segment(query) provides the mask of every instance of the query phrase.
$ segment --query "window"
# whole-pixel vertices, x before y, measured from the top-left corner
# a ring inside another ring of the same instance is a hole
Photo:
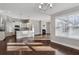
[[[79,16],[71,15],[69,16],[65,16],[56,18],[55,21],[55,35],[58,36],[64,37],[75,38],[79,38]]]

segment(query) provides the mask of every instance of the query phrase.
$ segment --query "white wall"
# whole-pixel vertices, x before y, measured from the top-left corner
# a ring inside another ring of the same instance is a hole
[[[47,27],[46,26],[47,29],[47,33],[50,33],[50,22],[48,22],[46,23]]]
[[[52,15],[51,18],[51,41],[54,42],[64,45],[78,49],[79,49],[79,40],[70,38],[62,37],[56,37],[55,34],[55,17],[57,17],[65,15],[71,15],[77,13],[79,13],[79,7],[76,7],[71,9],[65,10],[63,11]]]
[[[40,28],[40,22],[41,21],[33,20],[31,21],[34,27],[34,34],[37,35],[37,34],[41,34],[40,30],[41,26]]]

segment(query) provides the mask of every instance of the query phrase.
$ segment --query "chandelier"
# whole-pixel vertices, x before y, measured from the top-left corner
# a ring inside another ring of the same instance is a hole
[[[43,10],[44,11],[45,11],[52,8],[53,7],[52,3],[40,3],[39,5],[39,9]]]

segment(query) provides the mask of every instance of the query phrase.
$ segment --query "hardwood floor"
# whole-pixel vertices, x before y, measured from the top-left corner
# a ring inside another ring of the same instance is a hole
[[[35,38],[24,38],[15,40],[15,36],[9,36],[8,38],[7,36],[5,40],[4,40],[7,44],[7,48],[5,52],[3,51],[4,52],[0,52],[1,55],[5,54],[6,55],[10,55],[8,54],[13,55],[19,55],[17,54],[26,55],[54,55],[55,53],[54,48],[53,48],[47,44],[45,43],[49,43],[47,42],[51,40],[46,39],[49,37],[45,36],[35,36]],[[29,41],[28,42],[28,40],[29,40]],[[25,44],[22,44],[23,43]],[[5,44],[5,46],[6,46],[6,45]],[[18,51],[19,51],[19,52],[18,53]],[[10,54],[10,52],[11,52],[11,53]]]
[[[79,50],[77,50],[77,49],[66,46],[58,44],[58,43],[51,42],[51,46],[56,49],[56,54],[61,55],[79,55]]]
[[[50,41],[49,38],[50,40],[50,36],[48,35],[45,36],[35,36],[34,38],[30,38],[28,39],[32,39],[32,41],[27,41],[28,38],[27,38],[20,39],[16,41],[15,38],[15,36],[11,36],[6,38],[4,41],[4,42],[13,43],[24,43],[22,42],[27,43],[29,43],[27,42],[32,43],[28,46],[32,46],[38,43],[39,41],[39,43],[43,43],[39,45],[39,44],[36,46],[50,46],[55,49],[55,55],[79,55],[79,50],[78,50],[68,47],[61,45],[58,44]],[[10,50],[8,53],[9,56],[9,54],[13,53],[13,54],[18,55],[20,53],[17,51],[13,51],[10,53]],[[25,51],[22,51],[21,54],[24,53],[22,54],[27,54],[28,53],[28,55],[31,55],[27,52],[27,53]],[[1,50],[0,54],[6,54],[7,52],[8,51],[2,52]],[[3,49],[7,46],[3,43],[4,48]],[[33,54],[36,52],[29,52]],[[37,43],[33,44],[31,44],[35,42],[37,42]],[[54,54],[52,53],[51,53],[52,55]],[[10,46],[9,44],[8,46]],[[41,53],[43,52],[39,52]],[[33,40],[33,39],[34,39],[35,40]],[[49,54],[49,53],[48,52],[48,54]],[[38,53],[38,55],[39,55],[39,54]],[[41,54],[41,55],[42,55],[43,54]]]

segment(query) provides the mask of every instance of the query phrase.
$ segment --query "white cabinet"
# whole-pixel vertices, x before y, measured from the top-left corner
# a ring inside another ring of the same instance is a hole
[[[32,31],[16,31],[16,38],[19,39],[29,37],[34,37],[34,32]]]
[[[5,32],[4,31],[0,31],[0,41],[5,39]]]

